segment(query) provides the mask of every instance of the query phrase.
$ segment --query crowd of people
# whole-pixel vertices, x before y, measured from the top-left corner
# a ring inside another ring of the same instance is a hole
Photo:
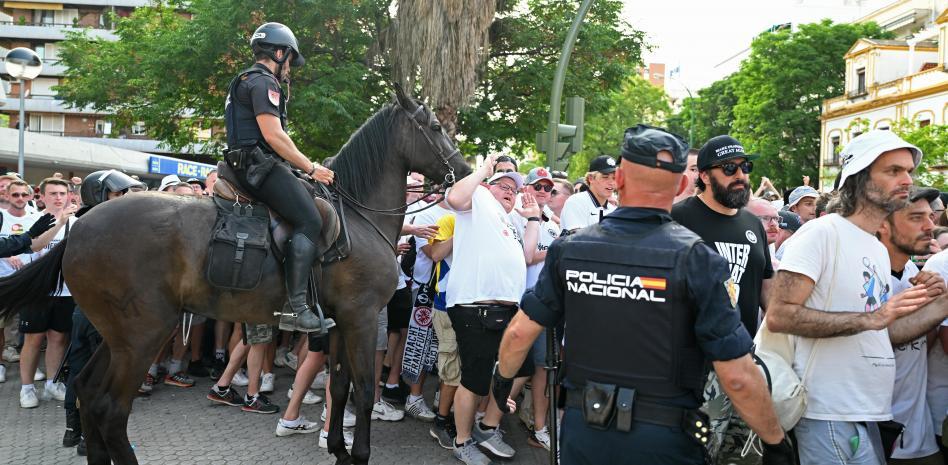
[[[684,188],[675,198],[670,217],[695,233],[729,264],[728,293],[748,336],[754,336],[765,320],[771,330],[800,335],[795,367],[808,367],[809,412],[794,429],[804,463],[836,463],[818,454],[844,446],[849,463],[876,463],[858,443],[874,438],[865,422],[897,422],[905,427],[888,463],[947,464],[943,430],[948,404],[948,320],[931,322],[940,310],[922,306],[944,290],[948,271],[948,223],[943,192],[912,184],[911,175],[922,153],[886,131],[871,131],[856,138],[844,152],[851,154],[832,193],[819,191],[805,178],[782,193],[765,177],[755,193],[750,180],[755,161],[732,136],[719,136],[688,152]],[[398,249],[401,277],[390,303],[378,313],[376,389],[372,421],[402,421],[405,416],[430,424],[431,438],[465,464],[489,465],[492,456],[509,459],[519,452],[503,438],[502,417],[512,410],[529,431],[530,446],[551,448],[550,408],[547,386],[548,354],[546,331],[533,343],[515,378],[507,406],[491,400],[492,375],[505,330],[527,289],[535,287],[553,241],[599,222],[618,208],[616,171],[621,160],[608,154],[593,158],[584,177],[570,182],[564,173],[537,166],[522,174],[514,157],[494,155],[443,195],[421,193],[422,176],[409,174],[407,202],[413,206],[405,218]],[[208,320],[191,314],[170,336],[143,378],[139,393],[149,395],[160,383],[177,389],[194,387],[196,377],[214,380],[206,399],[250,413],[281,414],[274,429],[277,436],[320,432],[319,445],[326,448],[329,408],[326,344],[318,334],[282,331],[270,326]],[[77,370],[66,354],[67,347],[96,341],[65,286],[46,309],[24,309],[16,320],[0,322],[2,361],[19,364],[20,407],[34,408],[42,401],[66,401],[67,422],[63,445],[82,447],[81,429],[63,372]],[[11,274],[65,238],[81,206],[81,179],[53,176],[32,187],[14,174],[0,176],[1,238],[23,236],[7,258],[0,259],[0,275]],[[157,189],[170,195],[212,196],[216,171],[205,180],[165,177]],[[719,460],[748,463],[741,453],[750,427],[736,416],[727,429]],[[296,373],[285,402],[274,400],[274,367],[288,367]],[[300,406],[324,403],[320,423],[305,419]],[[345,412],[346,444],[351,445],[355,415]],[[910,304],[929,319],[907,324]],[[426,399],[425,381],[436,375],[435,396]],[[109,199],[144,188],[140,185],[109,194]],[[0,383],[13,375],[0,363]],[[892,200],[899,193],[909,193],[905,202]],[[43,352],[46,372],[37,368]],[[33,384],[45,381],[40,393]]]

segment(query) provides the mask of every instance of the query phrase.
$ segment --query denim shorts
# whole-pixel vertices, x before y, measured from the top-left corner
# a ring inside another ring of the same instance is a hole
[[[794,429],[801,465],[885,465],[879,432],[876,423],[817,420],[802,418]]]

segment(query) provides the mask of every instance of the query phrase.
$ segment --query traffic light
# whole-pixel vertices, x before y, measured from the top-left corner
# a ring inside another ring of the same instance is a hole
[[[556,147],[553,159],[547,161],[552,169],[565,164],[565,160],[570,155],[577,153],[582,150],[584,115],[584,99],[580,97],[570,97],[566,99],[565,124],[558,124],[557,129]],[[548,154],[548,132],[537,134],[537,149],[541,152]]]

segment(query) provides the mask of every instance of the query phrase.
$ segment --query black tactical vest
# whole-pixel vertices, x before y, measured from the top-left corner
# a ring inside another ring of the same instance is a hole
[[[563,243],[559,273],[565,284],[565,325],[566,329],[565,374],[571,384],[580,388],[588,380],[636,389],[639,394],[652,397],[676,397],[688,393],[701,395],[707,370],[703,354],[696,344],[694,304],[689,296],[685,276],[686,258],[691,248],[701,240],[696,234],[673,221],[639,235],[617,235],[606,231],[598,224],[583,229]]]
[[[243,83],[249,83],[256,79],[265,79],[269,78],[276,79],[269,71],[259,66],[252,66],[239,74],[231,81],[225,106],[225,119],[227,135],[227,145],[230,150],[241,148],[259,146],[266,152],[273,153],[272,149],[267,144],[257,123],[251,102],[242,103],[237,98],[237,89]],[[286,106],[282,87],[278,86],[280,94],[280,102],[279,106],[281,125],[286,130]]]

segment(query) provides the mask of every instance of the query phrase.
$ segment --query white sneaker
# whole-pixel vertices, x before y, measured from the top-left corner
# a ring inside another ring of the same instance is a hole
[[[272,393],[274,390],[274,379],[275,377],[273,373],[264,373],[261,378],[260,392],[265,393]]]
[[[487,412],[481,412],[479,411],[475,413],[475,423],[479,422],[485,417],[486,413]]]
[[[551,440],[548,428],[544,427],[542,429],[535,431],[530,439],[530,445],[535,446],[540,446],[549,451],[551,446],[550,443]]]
[[[28,390],[20,392],[20,404],[21,408],[33,408],[38,407],[39,401],[36,395],[35,389],[28,389]]]
[[[321,391],[325,389],[327,384],[329,375],[327,371],[320,371],[316,376],[314,380],[311,384],[311,388],[318,391]]]
[[[298,367],[298,359],[297,355],[289,351],[284,358],[285,358],[284,362],[286,367],[290,368],[294,371],[297,371]]]
[[[34,381],[44,381],[46,378],[46,376],[38,367],[34,375]]]
[[[406,404],[406,410],[407,414],[420,421],[430,422],[435,419],[435,414],[427,405],[422,397],[416,400],[416,401]]]
[[[405,412],[397,409],[389,403],[383,400],[381,400],[374,404],[371,416],[371,420],[392,421],[391,422],[403,420]]]
[[[343,428],[351,428],[355,426],[356,420],[355,415],[351,413],[347,408],[344,413]],[[327,420],[327,409],[324,404],[324,408],[322,412],[320,417],[321,421],[325,423]]]
[[[284,347],[279,347],[276,351],[274,359],[274,365],[278,367],[286,367],[285,355],[288,351],[288,349]]]
[[[323,401],[322,397],[309,390],[307,390],[302,402],[304,404],[310,405],[319,403]],[[293,390],[294,389],[290,388],[287,393],[288,399],[291,399],[293,394]]]
[[[0,383],[2,383],[6,381],[6,368],[4,365],[0,365]]]
[[[53,399],[60,401],[64,401],[65,399],[66,388],[63,382],[58,382],[51,385],[47,385],[44,389],[42,395],[42,400],[47,401]]]
[[[299,424],[296,426],[285,426],[282,419],[278,420],[278,422],[275,433],[279,437],[283,437],[295,434],[307,434],[316,432],[320,429],[319,424],[315,422],[310,422],[301,416],[299,419]]]
[[[351,450],[353,442],[353,432],[343,429],[343,435],[344,441],[347,450]],[[324,431],[320,431],[320,435],[318,443],[318,446],[325,449],[328,448],[328,432]]]
[[[18,362],[20,359],[20,355],[17,351],[15,347],[11,346],[7,346],[2,353],[2,360],[12,363]]]
[[[232,385],[244,387],[249,385],[249,380],[244,369],[240,369],[233,377],[231,383]]]

